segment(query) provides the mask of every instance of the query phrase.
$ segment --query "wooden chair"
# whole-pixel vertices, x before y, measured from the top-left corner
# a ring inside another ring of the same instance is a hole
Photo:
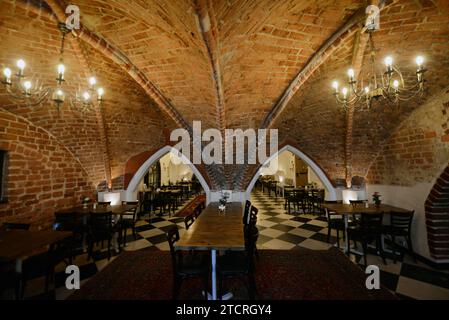
[[[328,224],[328,229],[327,240],[328,244],[330,241],[331,231],[336,229],[337,243],[338,248],[340,248],[340,231],[342,231],[343,235],[343,239],[345,239],[345,227],[344,220],[342,216],[325,208],[326,215]]]
[[[256,226],[257,222],[258,208],[254,207],[256,206],[251,206],[249,213],[248,223],[244,224],[244,230],[245,242],[247,243],[252,242],[254,245],[253,252],[257,259],[259,259],[258,251],[256,246],[259,234],[258,229]]]
[[[234,251],[228,252],[224,255],[218,258],[218,266],[217,270],[218,280],[218,295],[221,299],[223,292],[223,283],[225,279],[237,277],[247,278],[246,283],[250,299],[254,300],[256,293],[256,284],[254,274],[254,263],[253,258],[256,245],[253,237],[248,237],[245,243],[245,251],[243,252]],[[248,228],[254,228],[256,227],[249,223]],[[255,232],[248,229],[248,234],[252,234]]]
[[[112,217],[112,213],[108,213],[102,214],[94,213],[90,215],[89,223],[88,246],[88,259],[92,257],[93,249],[95,244],[101,242],[103,246],[103,241],[107,241],[108,257],[109,261],[111,257],[111,248],[113,236],[117,231],[121,236],[120,227],[113,224]]]
[[[390,225],[386,225],[382,227],[382,233],[390,237],[393,245],[393,251],[394,263],[396,263],[396,253],[395,249],[397,245],[395,241],[397,237],[402,237],[406,240],[409,252],[416,263],[416,257],[413,249],[411,237],[411,227],[414,214],[414,211],[407,212],[390,212]]]
[[[188,230],[190,226],[194,223],[194,214],[192,214],[194,213],[190,214],[184,218],[184,221],[186,230]]]
[[[367,265],[367,255],[366,257],[368,243],[375,241],[376,243],[376,248],[382,258],[384,263],[386,264],[386,260],[383,253],[382,243],[381,239],[382,233],[382,227],[383,213],[377,213],[373,214],[361,214],[360,224],[348,228],[348,245],[347,252],[350,252],[349,244],[351,239],[355,242],[361,242],[362,246],[365,265]]]
[[[248,200],[246,200],[245,205],[243,217],[243,224],[245,225],[249,223],[249,214],[251,206],[251,202]]]
[[[122,205],[127,205],[136,206],[122,214],[120,219],[119,226],[121,230],[123,243],[123,246],[126,246],[127,236],[127,230],[131,228],[134,239],[134,242],[137,238],[136,233],[135,223],[136,224],[138,217],[137,218],[138,201],[124,201],[123,200]]]
[[[167,240],[169,244],[172,263],[173,277],[173,298],[175,301],[178,297],[180,288],[183,281],[190,278],[202,278],[205,298],[207,300],[208,283],[209,275],[209,261],[204,255],[195,255],[180,251],[175,251],[174,245],[179,239],[178,226],[174,225],[167,231]]]

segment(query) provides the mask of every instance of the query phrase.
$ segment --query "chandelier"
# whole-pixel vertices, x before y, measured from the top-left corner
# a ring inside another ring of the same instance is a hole
[[[61,42],[59,63],[57,66],[56,86],[45,86],[41,84],[39,80],[34,81],[25,74],[26,62],[22,59],[17,60],[16,65],[17,69],[13,76],[13,70],[7,67],[3,69],[3,76],[2,82],[6,89],[6,91],[12,98],[26,103],[32,106],[38,105],[50,98],[59,109],[67,97],[72,105],[78,105],[80,102],[84,108],[91,106],[96,102],[100,105],[103,101],[104,89],[100,87],[97,88],[97,81],[95,77],[89,77],[88,81],[89,85],[87,89],[83,91],[73,93],[65,92],[63,88],[65,71],[66,70],[63,59],[65,38],[66,34],[70,32],[64,23],[59,23],[59,29],[61,32]]]
[[[423,67],[424,59],[422,56],[417,56],[415,61],[417,66],[415,83],[406,85],[402,74],[398,67],[394,65],[392,56],[387,56],[384,61],[385,65],[384,70],[378,73],[375,62],[376,50],[374,44],[372,35],[375,29],[366,29],[369,35],[370,59],[370,68],[364,78],[363,74],[359,82],[355,77],[355,71],[351,68],[347,71],[348,81],[348,85],[340,89],[339,82],[335,80],[332,84],[336,101],[341,104],[346,111],[349,105],[354,105],[364,100],[369,109],[373,100],[378,100],[382,99],[390,105],[397,105],[401,101],[408,101],[424,93],[424,75],[427,70]]]

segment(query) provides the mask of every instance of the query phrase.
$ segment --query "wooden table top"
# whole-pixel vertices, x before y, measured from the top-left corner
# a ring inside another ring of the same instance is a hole
[[[369,204],[368,208],[365,207],[365,204],[359,204],[355,206],[351,204],[333,203],[328,204],[324,203],[322,206],[328,210],[336,212],[340,214],[367,214],[384,213],[388,214],[392,212],[397,212],[406,213],[411,211],[405,209],[385,204],[382,204],[378,207],[373,204]]]
[[[196,249],[199,250],[245,250],[242,216],[243,214],[243,207],[241,203],[232,203],[226,204],[226,213],[220,213],[218,209],[218,203],[210,203],[203,211],[196,221],[190,227],[180,238],[175,244],[175,249],[186,250]]]
[[[0,260],[5,261],[11,261],[20,258],[24,258],[31,255],[36,251],[71,236],[73,232],[48,230],[36,231],[14,230],[7,231],[0,231]]]
[[[119,215],[124,213],[137,207],[137,205],[119,205],[105,206],[101,206],[97,205],[96,209],[93,209],[93,205],[91,204],[85,207],[81,205],[66,209],[60,210],[54,214],[57,216],[65,214],[74,213],[78,215],[99,214],[105,214],[110,213],[115,215]]]

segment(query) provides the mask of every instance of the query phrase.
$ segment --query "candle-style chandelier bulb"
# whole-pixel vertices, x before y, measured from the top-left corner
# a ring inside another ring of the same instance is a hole
[[[88,102],[90,98],[90,95],[86,90],[82,95],[85,102]]]
[[[421,56],[417,56],[415,61],[418,66],[421,67],[422,67],[422,66],[424,62],[424,58]]]
[[[65,72],[65,68],[64,63],[63,65],[62,63],[58,65],[58,74],[63,75]]]
[[[100,88],[97,89],[97,99],[98,101],[102,101],[102,100],[104,93],[104,89],[100,87]]]
[[[388,68],[392,66],[393,62],[393,58],[391,56],[387,56],[384,61],[386,66],[388,67]]]
[[[16,64],[19,70],[17,75],[20,77],[22,77],[24,72],[24,69],[26,65],[25,61],[23,59],[19,59]]]
[[[96,84],[96,78],[94,77],[90,77],[89,80],[89,84],[92,86],[90,87],[94,87]]]
[[[350,80],[353,80],[355,75],[354,69],[350,68],[347,73]]]
[[[336,81],[333,81],[332,86],[332,88],[336,91],[334,92],[338,93],[339,85],[340,84]]]
[[[10,85],[11,83],[11,78],[12,72],[10,68],[6,68],[3,70],[4,78],[5,76],[4,82],[6,85]]]

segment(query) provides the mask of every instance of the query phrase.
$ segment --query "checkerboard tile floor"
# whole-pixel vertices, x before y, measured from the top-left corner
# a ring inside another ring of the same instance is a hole
[[[271,249],[289,250],[297,246],[315,250],[326,250],[331,246],[336,244],[336,233],[331,233],[330,243],[326,242],[328,232],[326,218],[317,214],[303,214],[302,210],[288,214],[284,207],[284,198],[270,196],[257,190],[251,194],[251,203],[259,209],[257,226],[260,234],[257,244],[258,250]],[[380,280],[383,285],[397,294],[402,299],[449,299],[449,271],[434,270],[427,265],[420,262],[415,262],[407,254],[395,263],[387,257],[387,265],[383,263],[382,259],[376,255],[368,254],[366,263],[379,266],[380,272]],[[351,254],[349,258],[363,268],[361,257]],[[344,241],[340,238],[340,244],[343,248]]]
[[[295,212],[288,214],[284,207],[284,199],[280,197],[269,196],[259,191],[253,191],[251,198],[252,204],[259,209],[258,220],[259,237],[257,244],[259,250],[269,249],[284,250],[289,250],[298,246],[315,250],[326,250],[336,242],[335,233],[331,234],[330,244],[327,240],[327,223],[325,218],[316,214],[306,214]],[[435,270],[420,262],[415,263],[408,255],[394,263],[391,259],[387,259],[387,265],[383,264],[382,259],[375,255],[368,254],[368,264],[378,265],[381,271],[380,279],[382,284],[404,299],[449,299],[449,271],[441,271]],[[147,216],[137,223],[137,240],[129,233],[125,250],[137,250],[147,247],[154,246],[160,250],[170,250],[164,235],[170,225],[177,224],[180,230],[180,236],[185,231],[183,218],[163,216],[159,217],[152,215],[151,217]],[[93,260],[87,261],[87,254],[80,254],[73,263],[80,265],[81,285],[115,259],[117,255],[114,251],[112,259],[107,261],[107,252],[99,249],[94,255]],[[51,293],[51,298],[63,299],[72,293],[64,288],[65,275],[63,265],[56,276],[56,291]],[[43,288],[43,279],[36,279],[36,285],[28,285],[26,296],[34,299],[47,298],[32,287]],[[349,255],[352,261],[357,264],[362,261],[359,256]]]

